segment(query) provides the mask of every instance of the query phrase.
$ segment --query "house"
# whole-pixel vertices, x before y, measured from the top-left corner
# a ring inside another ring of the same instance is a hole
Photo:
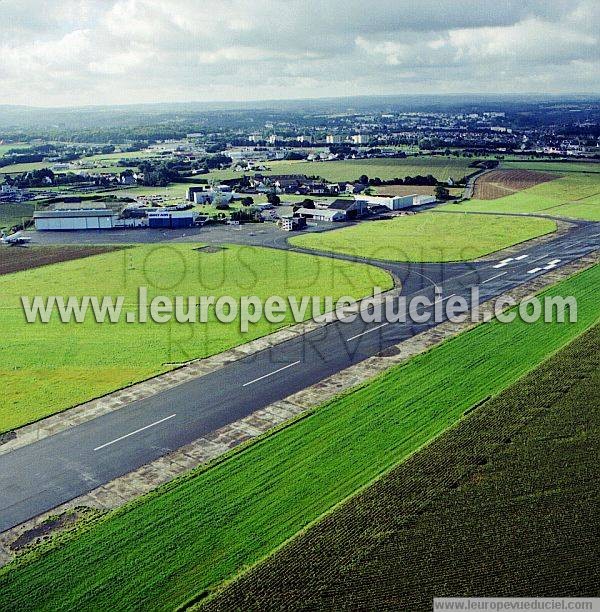
[[[359,194],[365,191],[368,187],[369,186],[362,183],[346,183],[345,187],[345,191],[348,193],[353,194]]]

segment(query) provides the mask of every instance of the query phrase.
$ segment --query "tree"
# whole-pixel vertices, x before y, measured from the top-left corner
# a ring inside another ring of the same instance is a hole
[[[369,178],[367,175],[363,174],[359,179],[359,183],[363,184],[364,185],[368,185],[369,183]]]
[[[271,192],[267,194],[267,199],[268,203],[274,206],[279,206],[281,203],[280,197],[276,194]]]
[[[252,206],[254,203],[254,201],[252,197],[247,196],[247,197],[242,198],[241,202],[242,206],[247,207]]]
[[[305,199],[300,203],[301,207],[309,209],[315,209],[315,204],[313,200],[309,198]]]

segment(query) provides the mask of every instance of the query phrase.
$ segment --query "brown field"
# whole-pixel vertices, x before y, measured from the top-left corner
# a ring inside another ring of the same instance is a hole
[[[388,185],[376,187],[377,195],[402,196],[415,194],[420,195],[435,195],[435,186],[416,186],[392,184],[394,185]],[[459,197],[462,192],[462,188],[449,188],[450,193],[452,196]]]
[[[497,199],[534,186],[538,184],[550,181],[559,178],[560,175],[547,172],[540,172],[528,170],[495,170],[483,175],[475,181],[475,188],[473,198],[481,200],[490,200]]]
[[[121,247],[101,246],[0,246],[0,275],[21,271],[42,266],[91,256],[115,250]]]

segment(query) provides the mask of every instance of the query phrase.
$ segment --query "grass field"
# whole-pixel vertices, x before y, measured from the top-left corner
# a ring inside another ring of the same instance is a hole
[[[600,520],[600,473],[596,467],[600,449],[600,327],[596,326],[502,393],[481,406],[453,428],[287,546],[233,584],[201,610],[288,610],[371,609],[430,610],[433,597],[486,596],[595,596],[600,588],[596,534]]]
[[[365,174],[370,178],[378,177],[383,180],[387,180],[409,176],[433,174],[438,180],[446,181],[449,177],[459,181],[463,176],[475,172],[476,169],[467,167],[473,160],[469,158],[433,156],[422,156],[420,157],[394,158],[378,158],[358,160],[348,160],[324,162],[289,161],[278,161],[265,163],[269,170],[261,174],[301,174],[309,176],[316,175],[333,182],[349,181],[358,180],[361,175]],[[226,170],[214,171],[201,177],[208,179],[220,179],[241,177],[243,173]]]
[[[353,226],[321,233],[312,233],[295,236],[289,241],[295,246],[368,258],[397,261],[421,261],[426,262],[471,260],[512,245],[556,230],[556,223],[550,220],[529,218],[519,219],[503,216],[477,215],[463,215],[436,211],[401,217],[383,221],[363,222]]]
[[[335,505],[394,466],[459,420],[468,408],[507,387],[598,320],[597,286],[600,281],[600,265],[552,287],[546,294],[578,296],[578,323],[559,324],[487,323],[465,333],[377,377],[372,382],[336,398],[294,424],[243,449],[209,469],[200,470],[104,518],[94,526],[65,541],[36,553],[0,570],[0,609],[38,610],[61,609],[93,610],[108,609],[117,603],[121,609],[168,610],[208,592],[249,565],[259,560]]]
[[[12,164],[0,167],[0,175],[5,174],[15,174],[27,172],[44,168],[52,166],[47,162],[29,162],[27,163],[20,163]]]
[[[233,246],[215,253],[194,250],[198,245],[146,245],[3,276],[0,297],[0,327],[10,342],[0,344],[0,376],[3,382],[0,403],[0,432],[25,424],[110,391],[170,369],[177,363],[214,354],[263,335],[292,322],[290,311],[283,323],[277,325],[264,321],[251,325],[248,333],[241,333],[239,323],[221,324],[212,316],[208,323],[168,324],[125,322],[96,324],[90,315],[83,323],[62,324],[56,315],[49,324],[26,324],[21,308],[20,295],[124,296],[127,310],[136,309],[139,285],[148,287],[149,300],[156,295],[176,296],[227,295],[236,298],[245,295],[256,295],[264,299],[272,295],[315,295],[363,297],[371,292],[373,286],[390,287],[392,281],[388,274],[374,267],[268,249]]]
[[[600,163],[555,161],[537,161],[533,160],[521,161],[502,161],[500,165],[501,169],[521,169],[534,170],[548,172],[573,172],[578,173],[582,172],[591,173],[600,173]]]
[[[0,203],[0,228],[9,228],[22,222],[32,217],[35,206],[32,202],[21,202],[19,203]]]
[[[596,173],[578,173],[574,172],[566,174],[562,177],[516,193],[511,195],[493,200],[472,200],[459,204],[448,204],[449,210],[466,210],[477,212],[540,213],[559,216],[579,218],[595,221],[600,221],[600,175]]]

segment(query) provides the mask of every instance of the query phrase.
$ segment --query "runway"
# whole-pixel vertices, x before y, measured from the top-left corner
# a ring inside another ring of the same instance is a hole
[[[134,402],[123,408],[0,456],[0,532],[81,495],[221,427],[330,376],[432,326],[432,322],[423,324],[379,322],[368,324],[359,319],[351,323],[336,322],[228,365],[219,370],[159,393],[152,397]],[[463,296],[469,301],[473,285],[479,288],[482,302],[586,255],[600,248],[600,223],[578,223],[568,233],[536,246],[523,245],[523,250],[503,259],[483,262],[454,264],[408,264],[371,262],[388,270],[403,281],[403,294],[421,293],[434,301],[436,285],[444,289],[443,299],[453,296]],[[260,244],[283,248],[276,240],[271,244]],[[192,238],[207,242],[205,235]]]

